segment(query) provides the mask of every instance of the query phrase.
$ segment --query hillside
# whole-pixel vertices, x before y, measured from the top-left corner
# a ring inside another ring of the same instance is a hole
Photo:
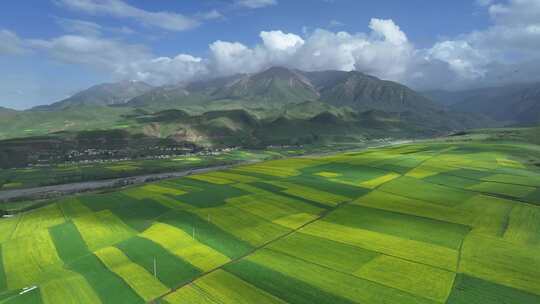
[[[440,102],[448,104],[451,110],[463,112],[487,115],[493,119],[505,124],[530,125],[534,125],[540,123],[540,83],[533,84],[519,84],[497,87],[485,88],[465,91],[451,92],[440,91],[436,93],[425,93]]]
[[[178,139],[210,145],[217,143],[224,144],[264,144],[276,134],[284,142],[288,129],[300,128],[292,141],[319,140],[322,133],[332,134],[331,138],[340,138],[372,136],[426,136],[448,133],[457,130],[491,126],[493,122],[477,113],[466,114],[450,111],[403,85],[356,72],[325,71],[321,72],[305,72],[278,67],[274,67],[255,74],[234,76],[153,88],[141,82],[127,82],[99,85],[79,93],[64,101],[26,111],[10,112],[0,122],[0,139],[7,138],[43,135],[53,132],[121,128],[133,133],[139,133],[162,138],[171,136]],[[238,123],[236,116],[228,117],[233,113],[249,113],[257,124]],[[183,116],[176,117],[162,116],[170,110],[181,110]],[[208,112],[225,117],[206,119]],[[336,124],[326,123],[321,126],[321,120],[329,119]],[[319,114],[327,115],[313,120]],[[284,125],[277,125],[282,120]]]
[[[304,73],[308,79],[312,79],[313,85],[317,87],[321,101],[337,106],[348,106],[360,110],[379,110],[392,112],[415,111],[423,111],[440,109],[440,107],[427,98],[405,86],[395,82],[386,81],[356,71],[348,72],[324,71],[322,72],[316,72]]]
[[[350,107],[360,111],[371,110],[380,110],[394,112],[434,110],[441,108],[427,98],[405,86],[394,82],[381,80],[375,77],[356,72],[329,71],[313,72],[306,72],[279,67],[272,67],[259,73],[244,75],[238,75],[187,84],[157,88],[130,101],[128,105],[152,107],[161,107],[165,105],[170,107],[202,105],[208,107],[225,102],[241,104],[247,106],[279,107],[285,104],[300,103],[307,101],[318,101],[338,107]]]
[[[272,67],[262,72],[252,75],[245,76],[217,89],[211,96],[216,99],[239,99],[261,104],[266,104],[271,106],[288,103],[296,103],[305,101],[318,99],[318,93],[309,80],[302,76],[299,72],[281,67]]]
[[[94,86],[80,92],[68,98],[50,105],[35,107],[34,110],[50,110],[48,111],[60,110],[76,106],[92,106],[115,105],[124,104],[135,97],[136,97],[149,91],[153,88],[151,85],[138,81],[122,81],[124,82],[111,83],[107,83]]]
[[[0,113],[13,113],[17,111],[9,108],[1,107],[0,108]]]

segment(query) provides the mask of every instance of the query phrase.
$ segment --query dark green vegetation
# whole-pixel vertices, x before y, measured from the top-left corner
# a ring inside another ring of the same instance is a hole
[[[540,168],[534,164],[540,160],[540,150],[537,145],[513,142],[492,143],[490,134],[483,134],[483,141],[471,139],[479,134],[469,134],[418,143],[321,156],[279,159],[108,192],[72,196],[49,202],[46,206],[0,220],[0,303],[141,303],[155,300],[161,303],[369,303],[454,304],[469,303],[508,304],[539,303],[540,297]],[[34,291],[19,296],[21,288],[37,285]]]

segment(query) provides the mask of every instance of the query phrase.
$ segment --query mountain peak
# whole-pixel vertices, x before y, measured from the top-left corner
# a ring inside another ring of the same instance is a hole
[[[285,67],[279,66],[273,66],[261,72],[257,73],[259,75],[264,75],[283,76],[288,76],[292,74],[293,76],[295,73],[293,71]]]
[[[125,80],[119,82],[98,84],[77,93],[65,99],[47,106],[41,106],[34,109],[40,110],[59,110],[67,108],[71,106],[86,105],[101,105],[99,106],[124,104],[133,98],[141,95],[153,89],[154,87],[142,81]]]

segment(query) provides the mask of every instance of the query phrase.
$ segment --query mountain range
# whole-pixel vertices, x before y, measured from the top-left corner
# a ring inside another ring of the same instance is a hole
[[[540,124],[540,83],[526,83],[522,84],[515,84],[503,86],[461,91],[436,91],[424,92],[425,95],[454,111],[481,114],[485,115],[498,122],[505,125],[522,125],[527,126]]]
[[[454,111],[399,83],[383,80],[358,72],[330,71],[308,72],[280,67],[272,67],[259,73],[238,75],[166,86],[154,87],[143,82],[129,81],[97,85],[56,103],[10,114],[0,121],[0,138],[25,137],[66,131],[75,132],[93,129],[120,129],[153,137],[168,138],[208,145],[217,144],[248,143],[252,145],[312,141],[322,140],[324,136],[328,141],[370,137],[402,137],[431,136],[469,128],[490,126],[493,122],[480,114],[470,114]]]
[[[107,83],[96,85],[77,93],[70,97],[50,105],[40,106],[33,108],[33,110],[47,110],[52,111],[65,109],[71,107],[90,105],[106,106],[111,105],[125,104],[135,97],[139,96],[153,89],[154,87],[144,82],[138,81],[121,81],[123,82],[111,83]]]
[[[440,109],[441,107],[422,95],[396,82],[386,81],[355,71],[351,72],[335,71],[306,72],[279,67],[273,67],[259,73],[238,75],[181,85],[156,88],[129,101],[127,105],[146,106],[151,106],[155,107],[160,105],[173,106],[207,105],[218,104],[229,101],[239,102],[248,106],[279,107],[285,104],[298,103],[306,101],[319,101],[338,107],[349,107],[359,111],[374,110],[397,112]]]

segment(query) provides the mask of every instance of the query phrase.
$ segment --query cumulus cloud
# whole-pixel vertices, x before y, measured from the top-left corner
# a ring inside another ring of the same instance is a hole
[[[537,51],[540,47],[540,17],[533,12],[539,12],[537,0],[509,0],[503,4],[484,1],[484,6],[493,23],[486,29],[460,35],[452,39],[442,40],[427,48],[417,48],[409,39],[404,31],[392,20],[375,18],[370,21],[367,31],[355,33],[318,29],[297,34],[277,30],[263,31],[259,33],[260,43],[253,45],[247,45],[237,41],[215,41],[209,45],[208,55],[204,58],[182,53],[171,57],[156,56],[142,46],[92,35],[92,30],[100,30],[91,24],[81,24],[76,34],[63,36],[48,40],[25,40],[8,31],[0,31],[1,40],[0,53],[14,52],[20,44],[45,52],[57,60],[105,69],[120,78],[137,79],[157,84],[173,83],[240,73],[253,73],[274,65],[278,65],[310,71],[327,70],[359,71],[385,79],[402,82],[418,89],[445,88],[449,89],[500,84],[510,82],[540,80],[540,75],[536,72],[540,67],[540,56]],[[95,2],[87,0],[62,0],[80,3]]]
[[[176,83],[189,81],[207,76],[209,72],[207,65],[202,58],[196,57],[186,54],[180,54],[172,58],[166,57],[161,57],[133,62],[116,71],[123,77],[121,78],[133,79],[133,78],[151,83],[159,84]]]
[[[473,48],[467,41],[459,40],[454,41],[445,41],[437,43],[431,48],[426,51],[428,60],[438,60],[447,63],[450,70],[451,70],[462,78],[467,79],[473,79],[482,77],[486,74],[485,65],[489,63],[489,59],[480,51]]]
[[[224,76],[239,73],[253,73],[274,65],[280,65],[309,71],[334,69],[348,71],[357,70],[386,79],[405,81],[410,77],[411,71],[419,62],[420,51],[416,50],[403,31],[392,20],[372,19],[369,25],[370,31],[366,33],[335,32],[319,29],[302,36],[292,33],[287,33],[280,30],[260,32],[260,43],[253,46],[248,46],[239,42],[218,40],[209,45],[209,57],[202,58],[186,54],[180,54],[174,57],[154,57],[143,46],[126,44],[120,41],[96,37],[87,37],[79,35],[67,35],[49,40],[32,40],[31,44],[34,48],[44,50],[52,57],[63,62],[78,63],[107,69],[119,77],[142,80],[157,84],[173,83],[217,76]],[[453,62],[456,66],[456,72],[467,72],[468,65],[458,66],[459,60],[451,58],[443,52],[445,44],[431,52],[423,52],[424,66],[430,60]],[[422,73],[417,73],[415,78],[420,80],[430,69],[424,69]]]
[[[196,27],[201,23],[195,18],[176,13],[168,12],[150,12],[130,5],[120,0],[56,0],[57,4],[70,9],[84,12],[88,14],[97,15],[108,15],[121,18],[129,18],[134,19],[147,25],[173,31],[182,31]]]
[[[453,80],[444,84],[456,88],[467,86],[494,85],[520,81],[540,81],[540,76],[536,73],[519,72],[526,70],[522,62],[527,62],[527,66],[533,66],[540,69],[540,57],[537,51],[540,47],[540,0],[508,0],[500,3],[493,1],[480,1],[487,9],[493,24],[485,29],[463,34],[456,38],[438,42],[431,48],[425,52],[426,58],[440,61],[448,65],[450,72],[454,74]]]
[[[277,0],[236,0],[235,4],[241,7],[242,7],[254,9],[259,8],[275,5],[277,4]]]
[[[277,31],[263,31],[260,33],[260,37],[262,40],[265,47],[270,50],[279,51],[294,51],[301,47],[305,42],[300,36],[293,34],[289,33],[285,33],[279,30]]]

